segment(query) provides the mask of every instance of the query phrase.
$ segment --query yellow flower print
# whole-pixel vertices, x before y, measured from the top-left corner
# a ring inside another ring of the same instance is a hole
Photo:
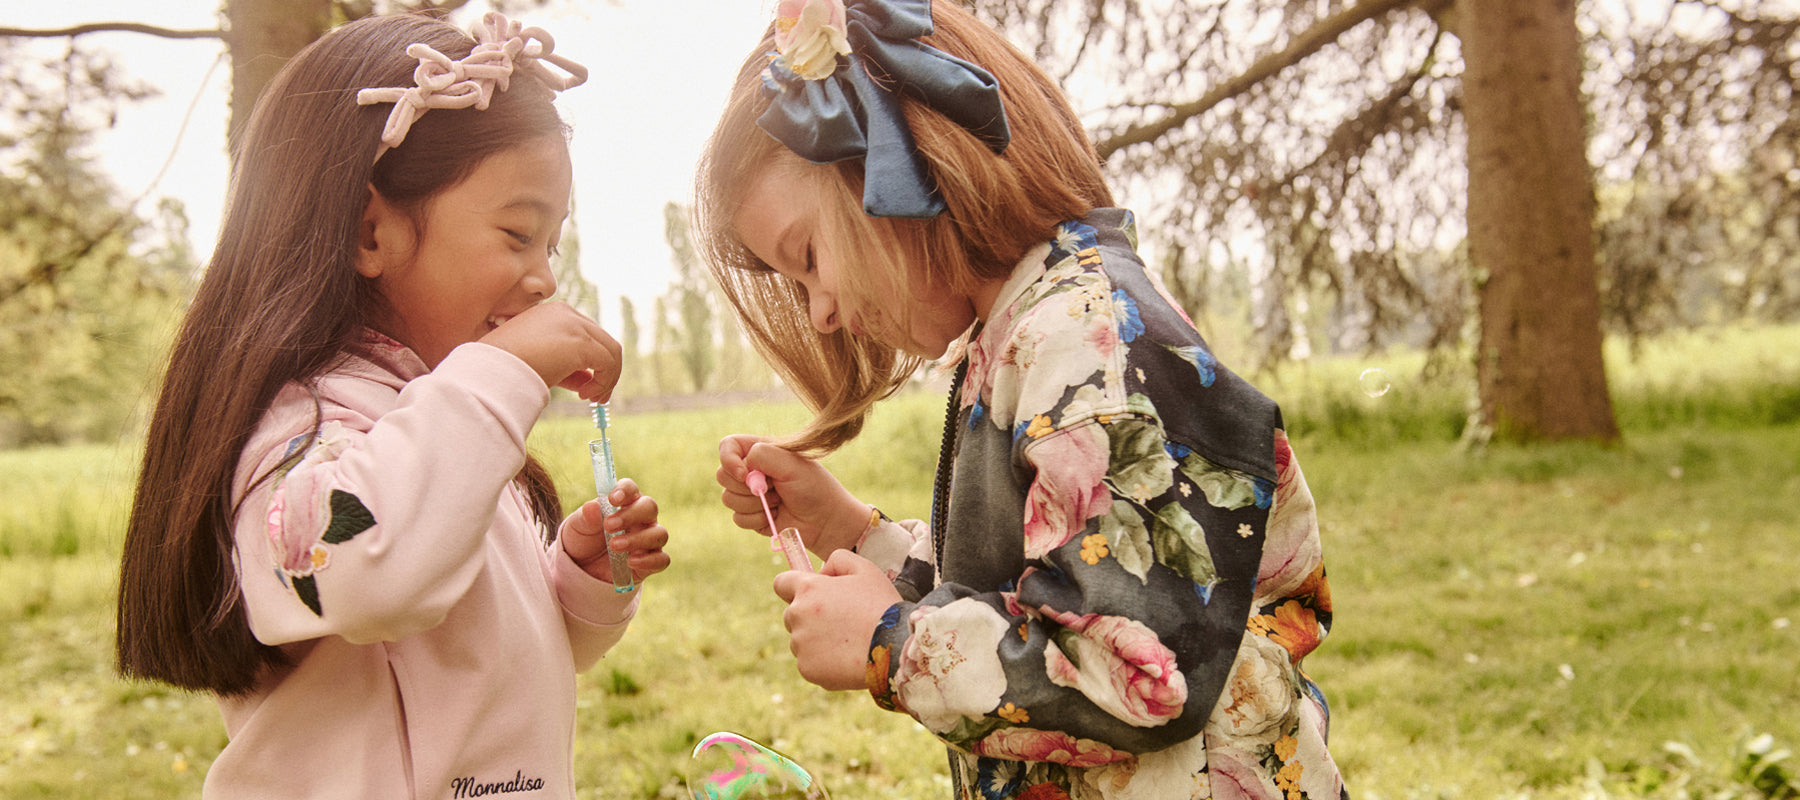
[[[324,569],[329,565],[330,557],[329,551],[321,544],[315,543],[312,548],[309,554],[309,558],[313,573]]]
[[[891,690],[888,673],[891,657],[891,646],[883,645],[872,648],[869,659],[865,666],[865,684],[879,708],[892,711],[898,708]]]
[[[1251,617],[1247,625],[1247,630],[1252,633],[1268,637],[1273,630],[1276,621],[1274,617],[1269,615],[1260,615]]]
[[[1191,497],[1193,490],[1193,486],[1185,481],[1179,484],[1179,489],[1183,497]]]
[[[1028,624],[1022,623],[1018,629],[1018,634],[1022,641],[1028,640]]]
[[[1298,742],[1292,735],[1285,735],[1274,743],[1274,750],[1276,755],[1284,762],[1291,760],[1297,751]]]
[[[1039,438],[1049,433],[1053,432],[1054,428],[1050,419],[1048,416],[1039,414],[1033,417],[1032,421],[1025,431],[1026,435],[1032,438]]]
[[[1096,248],[1091,247],[1078,251],[1076,254],[1079,263],[1083,265],[1093,265],[1102,263],[1102,259]]]
[[[1305,655],[1310,653],[1319,646],[1321,639],[1317,616],[1312,610],[1293,600],[1288,600],[1277,607],[1275,615],[1271,620],[1269,637],[1289,652],[1296,663]]]
[[[1030,718],[1027,710],[1018,708],[1013,704],[1009,702],[997,709],[996,715],[1014,724],[1024,724],[1028,722]]]
[[[1277,786],[1283,790],[1290,798],[1300,796],[1299,784],[1304,768],[1299,762],[1288,762],[1274,775]]]
[[[1242,538],[1249,538],[1254,535],[1254,529],[1247,523],[1241,523],[1237,530],[1237,534]]]
[[[1083,538],[1080,556],[1088,565],[1096,565],[1101,558],[1106,557],[1109,553],[1106,537],[1102,534],[1092,534]]]

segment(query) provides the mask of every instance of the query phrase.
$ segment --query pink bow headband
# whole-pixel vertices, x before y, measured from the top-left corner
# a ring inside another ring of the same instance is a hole
[[[412,124],[430,108],[487,108],[495,90],[506,91],[514,69],[526,70],[555,91],[564,91],[586,81],[589,71],[580,64],[553,53],[554,39],[539,27],[528,28],[498,12],[489,11],[472,31],[478,43],[467,57],[455,61],[422,42],[409,45],[405,53],[419,60],[412,87],[369,88],[358,91],[357,104],[395,103],[384,128],[376,160],[403,141]],[[543,64],[547,61],[565,70],[567,75],[558,75]]]

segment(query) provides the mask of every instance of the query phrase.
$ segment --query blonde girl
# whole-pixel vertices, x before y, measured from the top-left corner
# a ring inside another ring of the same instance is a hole
[[[1312,501],[1272,402],[1220,364],[1138,255],[1131,212],[1115,207],[1088,139],[1059,89],[1002,37],[952,4],[917,0],[787,0],[741,70],[700,169],[697,212],[706,253],[745,330],[816,414],[808,428],[781,440],[750,434],[726,437],[716,478],[738,526],[770,533],[745,479],[752,468],[767,474],[776,526],[794,526],[825,563],[821,572],[785,571],[774,580],[800,675],[826,689],[865,689],[880,707],[907,714],[947,744],[957,798],[1338,798],[1345,792],[1326,745],[1325,697],[1300,669],[1328,629],[1331,607]],[[856,436],[872,406],[900,388],[927,359],[955,368],[930,519],[895,522],[858,499],[814,459]]]

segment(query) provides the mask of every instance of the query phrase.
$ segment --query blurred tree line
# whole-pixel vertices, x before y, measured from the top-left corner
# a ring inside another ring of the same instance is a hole
[[[122,201],[86,153],[96,131],[108,125],[118,105],[145,96],[149,90],[125,80],[108,61],[70,46],[62,59],[46,64],[16,57],[12,41],[0,38],[0,102],[11,124],[0,130],[0,444],[50,442],[110,436],[142,399],[177,307],[189,291],[194,262],[186,244],[186,222],[178,205],[161,204],[146,218]]]
[[[1800,314],[1800,126],[1793,114],[1800,73],[1800,2],[1786,0],[976,0],[977,11],[1003,28],[1071,89],[1116,183],[1134,201],[1172,292],[1230,342],[1226,352],[1258,352],[1265,362],[1316,352],[1364,352],[1399,345],[1428,348],[1445,372],[1474,373],[1481,406],[1471,434],[1607,436],[1611,423],[1597,346],[1599,330],[1636,336],[1728,320],[1783,321]],[[1577,406],[1604,413],[1578,420],[1545,419]]]
[[[1633,336],[1730,320],[1787,321],[1800,314],[1800,128],[1791,111],[1800,74],[1800,0],[969,0],[1071,90],[1122,197],[1138,211],[1148,253],[1169,286],[1231,360],[1256,366],[1322,353],[1368,352],[1395,346],[1428,348],[1445,378],[1467,381],[1480,401],[1470,436],[1616,438],[1598,345],[1602,331]],[[69,42],[62,60],[37,67],[1,56],[10,126],[3,133],[5,226],[0,231],[0,444],[100,435],[128,424],[129,402],[141,394],[148,343],[175,313],[197,266],[183,247],[179,208],[136,218],[79,154],[113,107],[140,92],[76,42],[88,30],[135,30],[151,35],[221,38],[232,54],[234,119],[243,115],[278,63],[335,23],[396,8],[454,8],[466,2],[379,2],[371,0],[224,0],[220,31],[170,31],[142,23],[97,23],[54,32],[0,28],[0,38],[53,35]],[[686,240],[685,214],[672,207],[665,216],[677,280],[655,305],[646,331],[629,303],[609,326],[646,369],[627,368],[629,393],[694,392],[766,382],[725,318]],[[566,247],[565,275],[579,278],[579,247]],[[581,283],[570,301],[593,302]]]

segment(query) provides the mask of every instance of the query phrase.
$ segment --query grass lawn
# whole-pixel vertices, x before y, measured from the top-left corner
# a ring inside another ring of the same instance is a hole
[[[1332,746],[1355,798],[1776,797],[1797,767],[1778,758],[1800,735],[1800,415],[1800,328],[1668,341],[1635,361],[1615,355],[1613,384],[1627,438],[1621,447],[1566,445],[1462,451],[1453,441],[1460,396],[1432,388],[1403,357],[1386,361],[1395,390],[1372,400],[1353,390],[1363,362],[1257,379],[1287,407],[1298,457],[1319,503],[1337,625],[1306,666],[1333,703]],[[716,440],[725,433],[789,431],[804,417],[793,405],[752,405],[723,409],[615,416],[613,434],[621,473],[635,478],[663,505],[675,566],[646,585],[642,611],[624,641],[581,681],[576,777],[585,798],[678,798],[688,750],[709,731],[737,730],[789,753],[821,775],[836,797],[943,798],[948,791],[941,748],[906,717],[877,710],[861,693],[822,693],[795,675],[769,580],[781,567],[762,539],[731,528],[716,503]],[[128,445],[0,452],[0,797],[192,797],[225,738],[211,699],[119,680],[111,674],[112,607],[121,522],[136,458]],[[866,499],[899,516],[925,513],[943,398],[920,392],[883,407],[863,439],[831,459],[835,470]],[[533,442],[573,501],[589,495],[583,419],[554,419],[540,425]]]

